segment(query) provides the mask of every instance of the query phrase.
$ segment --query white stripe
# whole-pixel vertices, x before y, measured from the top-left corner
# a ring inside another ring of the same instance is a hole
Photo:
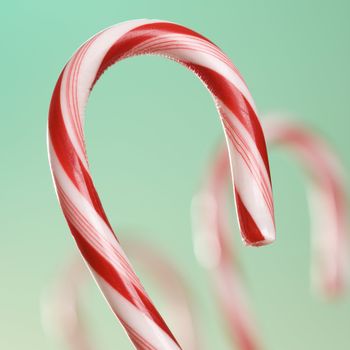
[[[55,175],[57,182],[83,217],[85,217],[95,232],[95,234],[91,234],[73,214],[71,217],[74,225],[89,243],[91,245],[107,260],[114,266],[114,268],[128,280],[130,279],[140,290],[144,290],[134,272],[131,268],[131,264],[117,241],[113,232],[99,215],[91,204],[77,189],[65,172],[60,163],[50,143],[50,154],[52,171]],[[124,266],[120,261],[117,255],[118,253],[128,266]]]
[[[269,208],[258,184],[252,175],[245,161],[237,151],[233,149],[233,147],[230,143],[230,153],[234,156],[232,157],[233,163],[234,181],[235,187],[244,205],[256,224],[267,242],[272,242],[275,238],[275,228],[273,218],[271,215]]]
[[[235,187],[240,196],[243,203],[259,228],[265,239],[269,242],[275,240],[275,232],[274,219],[263,195],[261,188],[242,157],[233,144],[230,141],[228,144],[229,148],[231,172],[233,176],[232,180],[235,185]],[[251,164],[256,170],[260,168],[264,182],[267,186],[267,195],[271,196],[272,190],[267,170],[256,144],[238,118],[219,100],[220,108],[226,114],[224,115],[231,116],[230,120],[238,134],[244,139],[247,145],[247,154]]]
[[[95,277],[95,278],[112,309],[118,316],[122,322],[124,322],[149,343],[157,350],[181,350],[177,344],[150,318],[131,303],[116,291],[95,272],[91,269]]]
[[[98,69],[105,55],[112,45],[123,35],[129,31],[143,24],[155,22],[148,20],[137,20],[133,21],[129,21],[118,24],[97,34],[81,46],[87,45],[94,37],[99,36],[90,46],[86,52],[80,66],[79,74],[75,83],[77,92],[79,116],[82,127],[84,126],[84,114],[85,108],[90,91],[90,87],[95,79]],[[67,82],[67,73],[73,64],[72,59],[68,63],[62,78],[61,103],[62,113],[67,132],[76,151],[79,157],[86,168],[88,167],[84,154],[85,150],[80,147],[80,143],[74,132],[73,116],[68,112],[69,110],[68,102],[66,98],[66,91],[65,86]],[[67,86],[70,86],[75,82],[69,81]]]
[[[263,159],[255,141],[245,127],[235,115],[225,106],[223,102],[219,100],[220,108],[230,120],[236,132],[244,139],[247,146],[248,156],[250,160],[252,166],[256,167],[256,170],[260,169],[262,173],[261,175],[263,179],[267,186],[267,191],[271,193],[272,191],[272,187],[270,183],[270,178]]]
[[[77,84],[78,107],[80,119],[79,123],[84,126],[84,111],[90,91],[90,87],[95,79],[97,71],[105,55],[110,48],[118,39],[129,31],[141,25],[158,22],[150,20],[136,20],[134,21],[129,21],[113,26],[106,30],[98,34],[99,36],[90,46],[87,50],[81,63],[79,74],[75,82],[70,80],[67,85],[71,87],[73,83]],[[245,83],[235,71],[226,63],[209,53],[199,52],[193,50],[190,46],[199,43],[205,43],[213,49],[219,55],[226,57],[217,47],[203,40],[194,38],[188,36],[175,34],[163,35],[160,40],[172,39],[176,40],[181,44],[189,45],[189,49],[175,49],[165,50],[163,55],[172,57],[176,60],[185,60],[214,70],[232,83],[243,95],[255,111],[255,104],[249,91]],[[61,105],[63,117],[67,132],[76,151],[79,157],[86,168],[88,167],[85,157],[85,150],[79,145],[83,144],[74,133],[74,118],[69,111],[68,103],[66,96],[67,73],[72,67],[73,63],[71,59],[66,68],[62,78],[61,99]],[[87,45],[91,40],[90,38],[83,46]],[[181,41],[186,39],[186,43]]]
[[[166,57],[170,57],[177,61],[179,60],[186,61],[212,69],[229,81],[238,89],[251,105],[254,111],[256,108],[253,99],[245,83],[241,78],[229,65],[218,58],[212,55],[210,51],[206,52],[199,52],[193,49],[190,45],[196,45],[199,41],[199,40],[190,36],[175,34],[166,34],[168,35],[163,35],[155,42],[150,45],[150,50],[152,50],[152,45],[157,45],[160,43],[170,39],[175,41],[174,45],[188,45],[187,49],[183,48],[159,49],[156,48],[157,54],[160,53]],[[134,48],[132,52],[142,52],[144,42]],[[226,56],[213,45],[209,46],[219,54]]]

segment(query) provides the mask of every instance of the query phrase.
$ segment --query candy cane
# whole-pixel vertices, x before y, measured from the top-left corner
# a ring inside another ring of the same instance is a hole
[[[226,150],[220,148],[214,158],[213,165],[209,172],[202,190],[193,198],[192,205],[192,214],[194,241],[194,246],[197,258],[204,267],[209,270],[212,283],[220,312],[224,318],[227,328],[228,334],[232,337],[232,341],[237,344],[239,349],[244,350],[256,350],[260,348],[256,327],[249,305],[245,284],[242,280],[242,275],[239,270],[238,262],[231,247],[231,242],[227,236],[228,229],[225,226],[225,213],[227,209],[226,202],[226,195],[228,155]]]
[[[98,348],[93,345],[92,341],[81,314],[79,299],[87,281],[87,270],[81,258],[77,256],[68,263],[56,279],[45,295],[45,299],[42,306],[43,316],[43,322],[45,329],[55,332],[67,345],[72,350],[92,350]],[[187,285],[170,260],[162,254],[159,250],[144,242],[128,240],[124,246],[129,255],[134,258],[138,264],[147,272],[151,274],[156,285],[160,286],[166,301],[167,313],[175,326],[179,338],[185,346],[186,349],[193,350],[200,349],[196,326],[195,325],[192,307]]]
[[[317,281],[322,281],[319,285],[326,294],[332,296],[342,291],[345,283],[346,271],[345,267],[346,227],[345,210],[346,212],[345,187],[341,174],[341,168],[336,157],[325,142],[319,137],[301,125],[278,118],[265,121],[264,128],[267,140],[271,144],[284,146],[294,152],[309,172],[313,181],[311,203],[314,207],[311,213],[315,231],[313,235],[316,255],[314,261],[313,276],[317,277]],[[221,147],[215,157],[211,170],[199,195],[194,198],[193,205],[193,217],[195,246],[198,258],[210,270],[217,297],[233,338],[242,350],[253,350],[261,348],[253,318],[250,311],[245,288],[234,253],[230,247],[230,242],[227,232],[225,211],[226,207],[226,190],[229,167],[228,156],[225,148]]]
[[[180,346],[148,297],[119,244],[107,219],[92,181],[88,165],[83,133],[84,109],[90,91],[105,69],[114,63],[128,57],[143,54],[155,54],[164,56],[180,63],[194,72],[210,90],[219,111],[227,140],[235,186],[236,205],[243,239],[250,245],[262,245],[274,241],[275,235],[272,195],[268,160],[264,138],[256,113],[252,98],[242,78],[235,67],[219,48],[201,35],[181,26],[172,23],[148,20],[137,20],[122,23],[111,27],[99,33],[82,45],[65,67],[60,76],[53,93],[49,114],[48,135],[50,163],[59,200],[66,219],[79,248],[96,280],[114,312],[126,330],[137,349],[179,349]]]
[[[271,143],[292,150],[309,174],[312,181],[309,182],[309,196],[312,230],[313,251],[312,278],[315,286],[327,296],[331,297],[343,292],[347,282],[347,221],[346,217],[347,207],[347,191],[343,175],[344,171],[337,156],[325,140],[298,123],[285,121],[278,115],[272,115],[264,125],[264,129],[267,134],[267,138]]]

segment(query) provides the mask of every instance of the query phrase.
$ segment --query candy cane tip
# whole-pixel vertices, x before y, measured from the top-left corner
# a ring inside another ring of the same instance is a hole
[[[250,241],[243,238],[242,242],[243,240],[244,245],[252,247],[260,247],[264,246],[269,245],[275,241],[275,238],[273,237],[268,237],[270,238],[265,238],[261,240],[257,241]]]
[[[276,240],[276,232],[274,226],[272,227],[259,228],[255,227],[243,228],[240,229],[242,240],[244,244],[244,245],[254,247],[259,247],[271,244],[272,243]]]

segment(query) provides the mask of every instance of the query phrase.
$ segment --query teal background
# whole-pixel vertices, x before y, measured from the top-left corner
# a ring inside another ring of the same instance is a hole
[[[70,1],[59,1],[9,1],[2,4],[0,14],[1,44],[1,180],[0,211],[1,215],[0,300],[0,349],[65,349],[63,344],[43,332],[40,314],[40,303],[43,293],[62,265],[76,250],[58,205],[53,188],[46,154],[46,123],[49,100],[60,70],[79,45],[101,29],[127,19],[154,18],[174,21],[199,31],[220,46],[236,64],[245,78],[260,111],[287,110],[320,131],[334,147],[349,170],[349,161],[350,1],[329,1],[223,1]],[[177,64],[157,57],[139,57],[122,62],[108,71],[95,88],[89,101],[86,126],[88,151],[93,175],[107,213],[122,239],[128,239],[122,229],[138,232],[132,236],[153,242],[172,259],[190,282],[206,349],[231,349],[209,292],[205,273],[197,264],[193,255],[189,211],[191,198],[215,146],[222,135],[215,108],[208,93],[195,76]],[[349,349],[350,296],[327,305],[310,293],[309,272],[309,223],[305,193],[305,178],[299,166],[281,151],[271,150],[270,155],[275,197],[278,240],[272,246],[256,249],[243,247],[236,233],[235,237],[265,347],[270,350],[319,349]],[[84,300],[88,321],[99,349],[132,349],[130,343],[91,282]],[[154,295],[156,304],[163,304],[159,291],[147,274],[143,273],[143,279]]]

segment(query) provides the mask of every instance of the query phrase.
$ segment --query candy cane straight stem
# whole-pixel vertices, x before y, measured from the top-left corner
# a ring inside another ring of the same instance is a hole
[[[209,89],[217,105],[224,129],[230,156],[237,210],[243,239],[250,245],[262,245],[273,241],[275,236],[272,193],[267,153],[263,133],[257,117],[253,100],[242,78],[235,67],[219,48],[201,35],[181,26],[172,23],[148,20],[136,20],[122,23],[111,27],[97,34],[80,47],[62,71],[53,93],[49,114],[48,135],[50,162],[58,197],[66,219],[79,248],[95,278],[112,309],[123,325],[137,349],[179,349],[180,346],[150,300],[121,248],[101,205],[90,174],[86,153],[83,128],[84,120],[84,111],[90,91],[100,76],[110,65],[128,57],[144,54],[161,55],[176,61],[193,71]]]
[[[301,125],[280,119],[268,119],[264,124],[264,130],[268,142],[274,145],[283,146],[293,151],[311,175],[314,190],[313,194],[317,192],[317,201],[312,200],[311,204],[316,204],[311,213],[313,225],[316,229],[313,235],[316,254],[314,261],[313,277],[319,282],[318,286],[326,295],[331,296],[341,292],[344,286],[347,272],[345,268],[346,226],[346,210],[345,185],[342,179],[340,167],[338,160],[323,140]],[[215,156],[213,163],[200,194],[195,197],[193,203],[193,214],[196,252],[200,260],[210,271],[217,298],[229,329],[229,333],[241,350],[255,350],[263,348],[258,338],[255,323],[250,310],[247,294],[236,258],[229,238],[227,226],[227,185],[229,173],[229,161],[227,151],[222,145]]]
[[[45,328],[49,326],[53,329],[71,350],[90,350],[99,348],[94,344],[84,321],[81,305],[82,293],[86,286],[88,278],[87,269],[81,258],[77,256],[73,259],[71,259],[56,279],[47,296],[43,305]],[[179,338],[187,350],[200,350],[199,339],[194,320],[194,314],[187,286],[169,259],[165,257],[163,253],[149,245],[139,241],[129,240],[123,245],[130,256],[136,259],[137,265],[142,266],[145,272],[153,276],[153,282],[161,288],[165,299],[165,307]]]

